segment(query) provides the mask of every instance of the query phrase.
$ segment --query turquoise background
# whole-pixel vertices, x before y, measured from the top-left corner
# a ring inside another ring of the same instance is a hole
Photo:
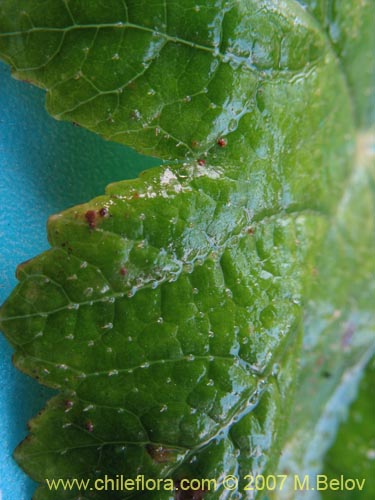
[[[135,176],[141,171],[160,162],[154,159],[144,157],[123,146],[105,141],[99,137],[69,123],[56,121],[47,114],[44,107],[44,92],[29,85],[11,78],[8,67],[0,62],[0,274],[0,303],[4,302],[16,284],[15,269],[18,264],[38,254],[48,248],[45,226],[48,216],[76,204],[84,202],[102,193],[107,183]],[[13,460],[11,455],[15,447],[27,434],[26,422],[41,409],[52,392],[16,370],[11,363],[12,349],[2,335],[0,337],[0,500],[29,500],[36,485],[22,472]]]

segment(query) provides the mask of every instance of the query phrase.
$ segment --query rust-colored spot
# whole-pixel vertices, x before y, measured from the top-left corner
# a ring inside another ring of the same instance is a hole
[[[86,421],[84,425],[85,429],[89,432],[93,432],[94,428],[94,426],[92,422],[93,421]]]
[[[178,500],[202,500],[205,493],[205,491],[201,489],[196,490],[194,489],[185,489],[186,488],[186,484],[184,485],[184,489],[182,489],[181,486],[181,482],[182,480],[175,482],[175,499]]]
[[[90,228],[95,228],[96,226],[96,211],[94,210],[88,210],[85,214],[85,218],[88,223]]]
[[[349,347],[352,341],[352,339],[356,329],[354,324],[350,322],[348,322],[345,326],[345,327],[342,338],[341,339],[341,347],[344,349]]]
[[[104,207],[99,210],[99,215],[102,217],[107,217],[109,215],[109,211],[107,207]]]
[[[160,446],[152,445],[148,445],[147,444],[146,449],[148,453],[155,462],[160,463],[166,463],[171,461],[173,453],[173,450]]]
[[[139,193],[138,192],[134,192],[132,197],[134,198],[132,199],[139,199],[140,197]]]
[[[250,235],[253,235],[255,233],[255,229],[254,227],[250,227],[247,229],[247,233]]]
[[[219,138],[217,141],[218,146],[224,148],[222,147],[226,147],[228,143],[227,140],[228,139],[223,138]]]
[[[191,143],[191,144],[193,148],[197,148],[199,146],[199,142],[195,140],[194,139]]]
[[[203,159],[199,159],[198,161],[198,165],[200,166],[204,166],[206,165],[206,161]]]
[[[66,410],[68,410],[72,408],[74,404],[73,401],[69,400],[67,400],[64,402],[64,406]]]
[[[125,267],[121,267],[120,269],[120,273],[122,276],[126,276],[128,272],[126,268]]]

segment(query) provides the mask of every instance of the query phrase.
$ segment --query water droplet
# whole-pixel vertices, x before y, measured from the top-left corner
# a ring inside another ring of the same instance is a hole
[[[118,53],[115,53],[114,55],[113,53],[112,60],[119,60],[120,58],[119,54]]]
[[[118,370],[114,369],[114,370],[109,371],[108,376],[114,376],[118,375],[119,371],[118,373]]]
[[[149,362],[145,362],[141,364],[140,367],[143,368],[147,368],[151,365],[150,364]]]
[[[90,410],[94,409],[94,405],[90,404],[84,408],[83,411],[84,412],[90,411]]]
[[[228,125],[229,132],[230,130],[231,132],[237,129],[238,125],[238,121],[235,119],[231,119]]]
[[[258,401],[258,397],[257,393],[255,393],[249,398],[248,403],[250,405],[255,405]]]
[[[89,341],[87,345],[90,347],[94,346],[95,342],[92,340],[90,341]]]
[[[157,323],[160,324],[162,324],[164,320],[162,319],[164,318],[160,317],[157,319]]]
[[[195,360],[195,356],[193,354],[190,354],[185,358],[189,361],[193,361]]]
[[[113,324],[112,323],[108,323],[104,325],[100,328],[105,329],[111,329],[113,328]]]
[[[106,350],[108,353],[112,353],[112,348],[111,347],[107,347]]]
[[[264,389],[266,385],[266,381],[264,379],[260,379],[257,385],[257,391],[260,392]]]
[[[142,212],[139,216],[139,219],[143,221],[144,220],[146,219],[146,215],[143,213]]]
[[[166,412],[168,410],[168,406],[164,404],[161,408],[160,411],[160,413]]]
[[[275,363],[272,368],[272,375],[275,377],[277,377],[280,371],[280,365],[277,363]]]
[[[133,109],[131,113],[131,117],[132,119],[137,121],[141,120],[142,116],[140,111],[137,109]]]
[[[209,379],[206,385],[209,386],[214,386],[214,381],[211,379]]]
[[[70,310],[78,310],[79,308],[79,304],[75,303],[72,303],[68,304],[67,308]]]
[[[185,101],[186,103],[191,102],[192,98],[191,96],[185,96],[183,99],[184,103]]]
[[[167,384],[171,383],[172,380],[171,377],[167,377],[166,382]]]
[[[85,289],[84,294],[87,297],[91,296],[93,292],[93,288],[91,287],[89,287]]]
[[[233,294],[231,290],[228,288],[225,289],[225,294],[228,296],[226,297],[233,298]]]
[[[80,268],[82,269],[87,268],[88,264],[86,261],[84,261],[80,264]]]
[[[74,336],[73,334],[69,334],[64,337],[64,338],[68,340],[74,340]]]
[[[210,330],[208,333],[208,337],[213,338],[215,336],[214,332]]]
[[[199,293],[199,292],[198,288],[193,288],[192,292],[194,293],[192,294],[196,294],[195,295]]]

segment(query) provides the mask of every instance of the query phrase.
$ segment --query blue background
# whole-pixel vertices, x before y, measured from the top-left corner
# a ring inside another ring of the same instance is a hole
[[[0,62],[0,303],[4,302],[16,284],[15,269],[18,264],[48,249],[45,226],[48,216],[76,204],[84,202],[95,196],[102,194],[106,185],[114,181],[133,177],[146,168],[159,164],[158,160],[144,157],[120,145],[107,142],[95,135],[69,123],[56,121],[47,114],[44,107],[44,92],[27,84],[12,79],[8,67]],[[52,392],[16,370],[11,363],[12,349],[0,333],[0,500],[29,500],[36,486],[19,468],[12,458],[12,451],[27,434],[26,422],[41,409]]]

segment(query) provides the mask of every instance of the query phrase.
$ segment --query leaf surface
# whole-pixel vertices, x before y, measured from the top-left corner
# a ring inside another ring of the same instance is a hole
[[[0,55],[13,66],[14,74],[47,89],[47,109],[57,118],[71,120],[112,140],[122,142],[160,158],[175,161],[144,173],[140,178],[109,185],[105,195],[52,217],[47,228],[52,249],[18,268],[19,284],[1,310],[1,327],[16,350],[15,363],[20,369],[61,392],[31,424],[31,436],[15,451],[18,462],[37,481],[43,484],[46,478],[103,478],[104,474],[172,478],[176,485],[182,477],[218,479],[218,491],[205,492],[204,499],[245,498],[246,474],[274,471],[285,435],[300,351],[304,307],[316,297],[315,268],[322,265],[323,277],[331,274],[318,259],[337,227],[337,210],[347,190],[355,154],[355,118],[346,77],[326,34],[310,13],[295,1],[142,2],[35,1],[4,0],[0,7]],[[242,478],[238,493],[222,489],[223,471]],[[57,497],[43,485],[36,492],[37,500]],[[171,498],[174,492],[142,493],[147,498]],[[59,498],[82,498],[82,492],[60,492]],[[327,290],[337,292],[341,286],[329,277]],[[129,496],[123,492],[112,492],[113,499]],[[103,498],[101,492],[91,492],[87,498]]]

